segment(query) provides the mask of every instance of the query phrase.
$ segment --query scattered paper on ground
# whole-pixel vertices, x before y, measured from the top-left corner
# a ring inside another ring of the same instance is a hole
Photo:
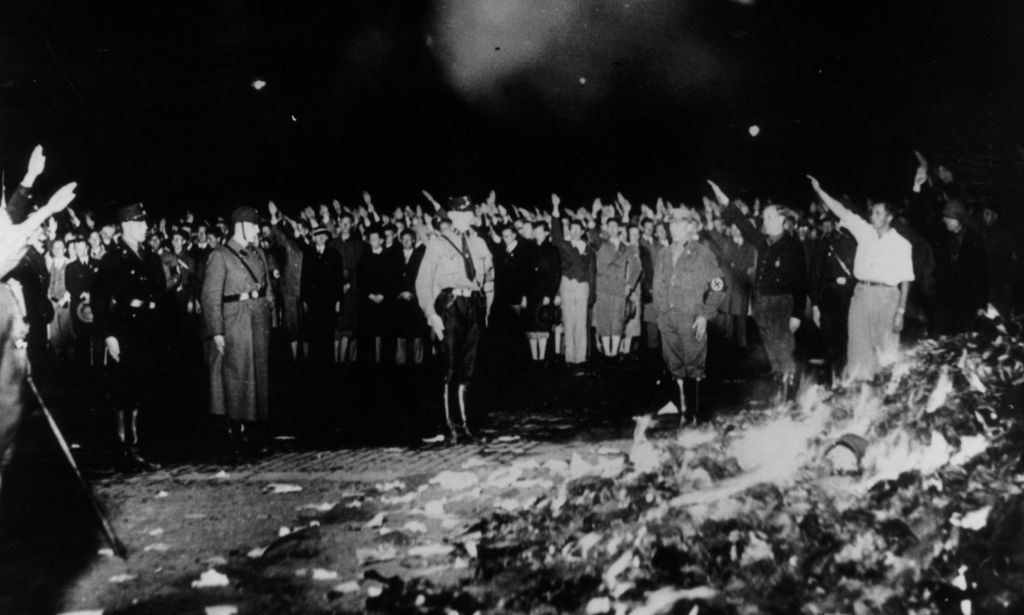
[[[160,553],[168,551],[170,549],[170,545],[163,543],[155,543],[145,546],[143,551],[150,552],[160,552]]]
[[[302,491],[302,487],[298,485],[277,483],[273,483],[264,488],[263,492],[270,494],[282,494],[293,493]]]
[[[199,579],[192,582],[191,587],[196,588],[226,587],[229,583],[229,580],[227,576],[211,568],[207,570],[200,575]]]

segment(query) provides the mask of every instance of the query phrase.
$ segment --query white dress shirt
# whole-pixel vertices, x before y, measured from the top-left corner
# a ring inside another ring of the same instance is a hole
[[[903,282],[909,282],[914,280],[912,257],[912,247],[908,240],[891,227],[880,236],[873,226],[855,213],[847,210],[840,218],[841,224],[851,232],[858,243],[854,263],[854,275],[859,281],[880,283],[896,287]]]

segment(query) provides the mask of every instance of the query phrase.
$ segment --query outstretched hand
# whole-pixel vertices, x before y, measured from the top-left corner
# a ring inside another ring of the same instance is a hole
[[[44,172],[46,159],[41,145],[37,145],[33,150],[29,161],[26,173],[21,183],[21,185],[27,188],[33,187],[35,180]]]
[[[715,195],[717,202],[721,205],[726,207],[729,203],[729,198],[716,183],[711,180],[707,180],[707,182],[712,189]]]
[[[43,219],[64,210],[76,197],[75,190],[77,186],[77,182],[72,182],[63,186],[53,194],[45,206],[36,212],[30,219],[35,219],[37,215],[44,214],[39,219],[40,225]]]
[[[807,173],[806,176],[810,182],[813,189],[817,192],[823,192],[819,181],[813,176]]]

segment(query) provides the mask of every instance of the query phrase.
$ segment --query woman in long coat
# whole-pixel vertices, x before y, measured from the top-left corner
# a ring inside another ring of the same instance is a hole
[[[610,357],[616,356],[624,333],[626,296],[639,276],[641,269],[638,252],[629,248],[621,239],[618,220],[611,219],[606,222],[608,237],[601,245],[596,254],[596,300],[593,310],[593,321],[603,355]]]

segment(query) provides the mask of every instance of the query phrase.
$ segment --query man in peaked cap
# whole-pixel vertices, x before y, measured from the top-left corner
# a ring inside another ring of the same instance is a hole
[[[134,203],[119,208],[116,215],[122,231],[120,238],[113,242],[101,261],[94,282],[90,301],[94,319],[93,326],[97,339],[103,340],[108,358],[107,384],[115,408],[121,468],[126,471],[152,470],[158,467],[142,457],[139,450],[140,438],[138,423],[140,411],[158,397],[156,373],[159,363],[157,339],[158,319],[158,303],[166,288],[161,259],[146,246],[148,224],[143,203]]]
[[[699,407],[699,383],[704,378],[707,353],[708,323],[713,320],[725,297],[725,285],[718,263],[710,248],[697,240],[698,217],[692,210],[679,209],[670,220],[668,228],[673,242],[658,254],[652,285],[653,301],[657,315],[665,364],[678,386],[682,421],[702,420]]]
[[[232,212],[231,219],[233,234],[226,242],[213,250],[208,258],[200,297],[203,317],[203,336],[207,343],[206,353],[210,381],[210,412],[216,416],[226,417],[236,453],[248,448],[245,424],[266,421],[269,413],[268,358],[272,322],[273,294],[270,290],[271,273],[259,244],[259,220],[256,210],[250,207],[239,207]]]
[[[484,240],[474,234],[470,228],[474,218],[474,209],[469,197],[453,197],[448,204],[449,228],[435,235],[428,244],[416,280],[416,294],[439,346],[443,377],[443,403],[451,443],[457,443],[459,438],[452,412],[452,394],[454,388],[465,435],[472,439],[468,424],[465,397],[466,388],[473,372],[478,343],[485,326],[485,318],[493,300],[493,264],[491,254]]]

